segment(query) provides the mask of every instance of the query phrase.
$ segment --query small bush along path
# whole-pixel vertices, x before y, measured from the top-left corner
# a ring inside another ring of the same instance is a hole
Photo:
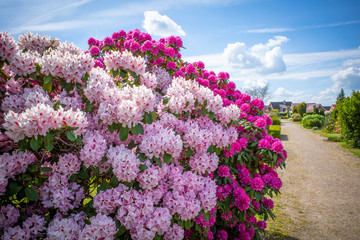
[[[360,231],[360,158],[354,155],[334,142],[329,141],[324,137],[314,133],[298,124],[282,119],[282,138],[284,145],[288,152],[288,157],[286,170],[280,171],[279,175],[283,181],[282,194],[274,201],[278,217],[275,222],[270,222],[266,239],[337,239],[346,240],[359,239]]]

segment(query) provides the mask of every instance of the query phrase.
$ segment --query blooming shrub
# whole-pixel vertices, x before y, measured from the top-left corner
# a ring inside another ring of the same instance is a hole
[[[83,51],[72,44],[62,43],[55,39],[30,33],[21,35],[17,41],[7,33],[0,33],[1,118],[0,195],[0,233],[3,239],[238,239],[259,238],[260,234],[266,227],[266,221],[269,217],[274,218],[272,196],[279,193],[282,183],[276,172],[277,167],[284,168],[287,155],[280,141],[269,135],[266,129],[272,124],[271,118],[263,113],[264,103],[259,99],[253,99],[237,90],[228,73],[208,71],[202,62],[188,63],[181,59],[180,49],[182,45],[181,38],[172,36],[165,39],[153,40],[150,35],[137,29],[127,32],[121,30],[102,40],[88,39],[89,51]]]

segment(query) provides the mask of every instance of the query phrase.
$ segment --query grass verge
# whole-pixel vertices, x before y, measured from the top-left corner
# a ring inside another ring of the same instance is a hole
[[[353,147],[348,146],[348,144],[344,142],[341,142],[339,143],[340,145],[341,146],[354,154],[360,158],[360,149],[356,148],[351,148]]]
[[[338,142],[340,146],[346,149],[360,158],[360,149],[356,148],[353,148],[350,146],[345,142],[344,142],[339,133],[325,133],[321,131],[323,130],[312,130],[312,132],[319,134],[324,137],[325,137],[329,140],[334,142]]]

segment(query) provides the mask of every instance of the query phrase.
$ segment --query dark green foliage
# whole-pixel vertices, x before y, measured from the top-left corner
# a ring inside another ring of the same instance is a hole
[[[294,113],[298,113],[298,107],[297,106],[293,106],[292,111]]]
[[[303,102],[299,104],[298,107],[298,113],[299,113],[302,118],[305,112],[306,114],[306,104]]]
[[[345,96],[343,88],[341,88],[341,90],[337,98],[336,104],[337,103],[338,104],[343,100],[345,99]]]
[[[337,106],[338,112],[338,116],[340,120],[341,126],[341,133],[346,143],[353,147],[360,148],[360,93],[358,90],[357,92],[353,91],[351,97],[348,97],[340,102]]]
[[[322,108],[319,113],[320,115],[325,116],[325,112]]]
[[[271,125],[269,128],[269,135],[274,136],[272,137],[280,139],[281,131],[281,126],[279,125]]]
[[[318,108],[314,106],[314,114],[319,114],[319,109]]]
[[[322,128],[323,124],[325,121],[325,120],[324,116],[320,115],[306,115],[302,120],[302,125],[306,128],[311,128],[315,127]]]

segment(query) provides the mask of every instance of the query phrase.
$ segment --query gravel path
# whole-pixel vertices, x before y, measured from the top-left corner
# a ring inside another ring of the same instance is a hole
[[[324,239],[329,240],[333,239],[350,240],[360,239],[360,159],[351,153],[341,147],[336,143],[328,141],[327,139],[304,128],[300,125],[289,121],[282,120],[282,134],[281,138],[285,147],[288,152],[287,168],[279,173],[283,181],[282,195],[274,202],[281,206],[281,213],[286,215],[291,219],[286,223],[291,225],[288,230],[289,239]]]

